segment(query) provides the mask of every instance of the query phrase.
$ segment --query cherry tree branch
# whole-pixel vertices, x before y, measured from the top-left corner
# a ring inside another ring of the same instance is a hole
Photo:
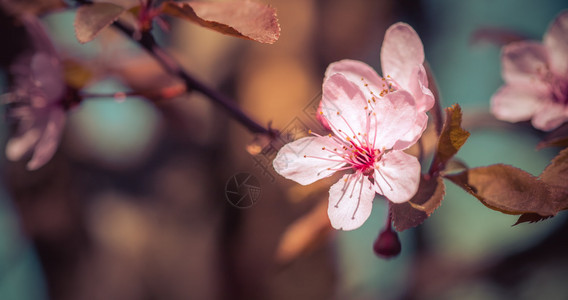
[[[198,80],[180,67],[180,65],[176,60],[157,44],[150,32],[142,32],[141,38],[138,40],[134,38],[134,32],[118,21],[112,25],[141,46],[161,64],[167,72],[182,79],[188,89],[197,91],[208,97],[215,102],[220,105],[233,117],[253,133],[265,134],[271,136],[276,136],[276,131],[270,128],[267,128],[259,124],[244,113],[236,104],[234,100],[206,85]]]
[[[193,90],[201,93],[209,98],[224,108],[229,114],[253,133],[261,134],[265,134],[271,137],[277,136],[277,131],[269,127],[265,127],[253,120],[240,109],[234,100],[203,83],[181,68],[180,64],[162,48],[157,43],[151,33],[147,31],[142,32],[140,39],[135,38],[135,32],[117,20],[113,26],[137,43],[158,61],[167,72],[183,80],[188,90]],[[91,0],[76,0],[77,4],[85,5],[92,4]],[[151,5],[152,1],[148,1],[145,5]]]

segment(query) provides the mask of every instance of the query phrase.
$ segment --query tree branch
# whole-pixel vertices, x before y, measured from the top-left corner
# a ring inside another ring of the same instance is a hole
[[[253,120],[249,117],[238,107],[234,101],[225,95],[211,88],[198,80],[182,69],[177,61],[157,44],[150,32],[143,32],[140,39],[136,40],[133,36],[134,32],[118,21],[112,25],[136,42],[145,49],[163,66],[166,71],[178,77],[183,80],[189,90],[194,90],[203,94],[226,109],[232,117],[233,117],[253,133],[265,134],[273,137],[276,135],[276,131],[270,128],[266,128]]]

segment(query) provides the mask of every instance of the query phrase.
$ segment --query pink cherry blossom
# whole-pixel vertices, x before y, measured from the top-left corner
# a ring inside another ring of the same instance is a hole
[[[285,145],[278,153],[273,163],[275,170],[283,176],[304,185],[310,184],[341,170],[353,170],[354,173],[344,175],[342,179],[330,188],[328,213],[333,227],[346,230],[356,229],[369,217],[375,193],[383,195],[393,202],[400,203],[409,200],[417,191],[420,173],[420,164],[416,158],[403,152],[411,144],[406,141],[401,143],[401,138],[407,137],[407,133],[413,131],[418,113],[413,96],[404,90],[390,92],[370,103],[365,94],[371,87],[360,82],[352,82],[340,72],[328,77],[323,83],[322,113],[334,133],[324,136],[306,137]],[[411,139],[416,141],[421,133]]]
[[[493,96],[491,100],[491,111],[498,119],[511,122],[531,120],[534,127],[548,132],[558,127],[568,120],[568,11],[564,11],[557,16],[548,29],[543,38],[543,43],[532,41],[523,41],[511,43],[502,48],[502,73],[505,83]]]
[[[12,65],[10,71],[14,79],[12,92],[4,96],[4,101],[8,106],[8,116],[18,123],[15,135],[8,140],[6,147],[6,155],[9,160],[16,161],[31,153],[31,158],[27,165],[28,170],[34,170],[44,165],[52,157],[56,150],[66,118],[64,106],[62,100],[66,93],[61,64],[49,39],[38,19],[31,17],[25,17],[22,21],[30,37],[33,53],[29,55],[24,55]]]
[[[330,188],[328,213],[332,226],[337,229],[352,230],[361,226],[370,215],[375,194],[381,194],[394,203],[403,203],[412,198],[417,191],[420,177],[420,164],[416,158],[403,152],[420,138],[427,124],[426,111],[433,107],[434,97],[429,89],[425,70],[423,66],[424,58],[423,46],[416,32],[408,24],[396,23],[387,30],[381,53],[384,78],[380,77],[370,66],[356,60],[344,60],[331,64],[326,72],[322,89],[322,101],[318,109],[321,123],[334,133],[324,136],[313,133],[314,137],[305,137],[283,146],[272,163],[275,170],[284,177],[305,185],[330,176],[337,171],[352,170]]]

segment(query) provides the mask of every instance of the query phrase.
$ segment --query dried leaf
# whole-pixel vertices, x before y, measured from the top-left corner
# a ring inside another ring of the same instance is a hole
[[[126,9],[122,7],[111,3],[101,2],[99,3],[87,4],[80,6],[77,11],[74,24],[76,37],[80,43],[86,43],[94,39],[99,32],[113,23]]]
[[[515,214],[534,213],[544,216],[551,216],[555,215],[557,211],[551,194],[546,184],[530,174],[522,170],[508,165],[498,164],[485,167],[474,168],[454,175],[446,175],[444,176],[480,200],[483,204],[492,209],[508,214]]]
[[[438,176],[428,179],[423,175],[421,179],[418,191],[416,195],[412,199],[405,203],[397,204],[391,204],[391,212],[394,226],[399,232],[419,225],[425,221],[433,212],[436,209],[440,206],[445,194],[445,186],[442,178]]]
[[[259,42],[272,44],[279,38],[280,32],[280,27],[277,20],[275,9],[261,3],[244,1],[228,2],[203,2],[199,1],[183,2],[165,1],[160,8],[162,13],[194,22],[202,26],[219,32],[224,34],[246,39],[254,40]]]
[[[554,200],[557,211],[568,209],[568,147],[559,153],[544,170],[539,177],[543,182],[547,184]]]
[[[537,149],[540,149],[548,147],[568,147],[568,123],[566,123],[553,131],[547,134],[541,142],[537,145]]]
[[[457,103],[452,106],[445,109],[446,113],[446,118],[440,137],[439,137],[437,149],[435,155],[430,171],[431,174],[444,170],[446,164],[458,151],[463,145],[471,134],[462,128],[461,129],[462,115],[461,108]]]
[[[532,223],[538,222],[544,220],[551,218],[553,216],[542,216],[538,214],[532,213],[526,213],[521,215],[515,224],[512,225],[515,226],[519,224],[527,222]]]
[[[329,221],[327,211],[328,206],[327,201],[320,201],[320,203],[307,214],[296,221],[288,227],[282,237],[276,253],[276,260],[280,263],[289,263],[319,243],[323,242],[329,233],[333,232],[332,228]]]

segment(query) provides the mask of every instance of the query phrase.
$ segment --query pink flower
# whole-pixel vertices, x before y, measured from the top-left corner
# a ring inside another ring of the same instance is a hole
[[[547,131],[553,130],[568,120],[568,11],[563,11],[552,23],[545,34],[542,43],[531,41],[514,42],[503,47],[502,54],[502,73],[505,83],[493,96],[491,100],[491,111],[498,119],[511,122],[523,121],[532,119],[532,125],[536,128]]]
[[[283,176],[305,186],[342,170],[350,170],[354,173],[347,174],[330,188],[328,211],[332,226],[337,229],[352,230],[361,226],[370,215],[375,194],[381,194],[394,203],[407,202],[417,192],[420,176],[420,164],[416,158],[401,151],[416,143],[425,128],[427,120],[426,112],[433,104],[433,95],[428,89],[423,63],[424,57],[422,43],[412,28],[402,23],[397,23],[388,29],[382,49],[383,70],[394,75],[382,78],[370,67],[362,62],[346,60],[331,64],[326,72],[323,85],[322,101],[319,112],[333,133],[326,136],[305,137],[288,144],[281,149],[273,162],[274,169]]]
[[[9,105],[8,116],[16,120],[18,124],[15,135],[8,140],[6,147],[6,155],[9,160],[16,161],[33,152],[31,159],[26,166],[30,170],[34,170],[44,165],[53,155],[57,148],[65,121],[65,108],[62,100],[66,93],[66,87],[64,83],[62,67],[53,47],[39,21],[35,18],[25,17],[22,21],[28,32],[34,52],[30,55],[23,55],[11,68],[11,73],[14,78],[14,83],[11,93],[5,96],[5,102]]]

